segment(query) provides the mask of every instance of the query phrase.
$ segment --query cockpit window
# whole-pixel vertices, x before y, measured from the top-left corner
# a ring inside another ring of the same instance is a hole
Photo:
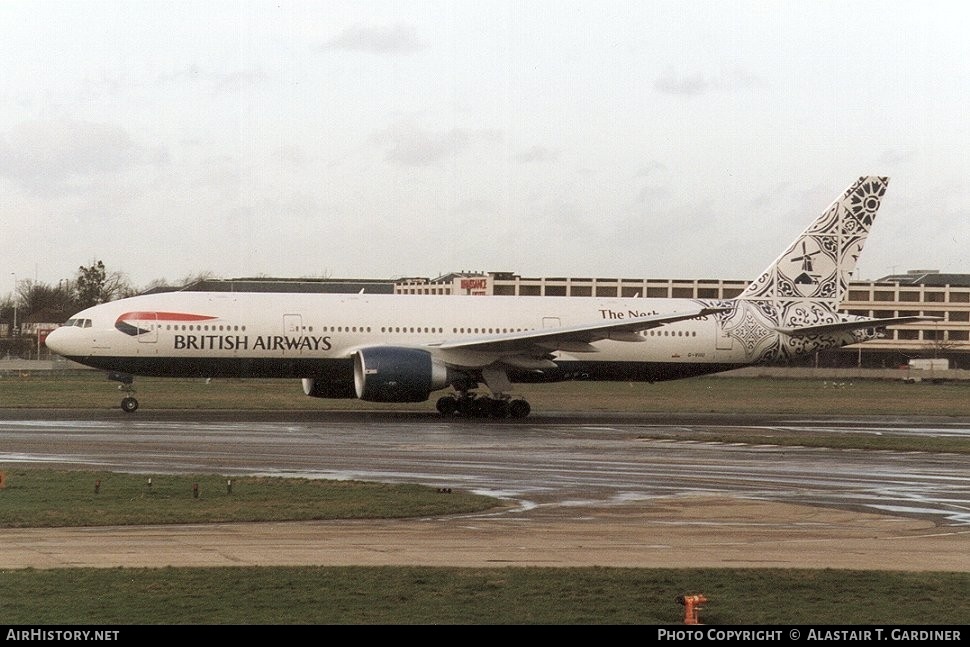
[[[92,328],[92,319],[75,318],[71,318],[66,321],[63,326],[67,327],[71,327]]]

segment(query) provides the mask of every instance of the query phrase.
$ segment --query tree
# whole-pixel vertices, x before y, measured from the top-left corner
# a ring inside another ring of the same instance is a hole
[[[63,282],[58,286],[54,287],[44,283],[26,280],[21,282],[21,287],[19,291],[19,307],[25,317],[43,312],[46,316],[48,322],[57,322],[65,320],[75,309],[74,299],[69,289],[64,289]]]
[[[931,350],[933,354],[933,358],[940,359],[947,358],[947,355],[955,349],[957,345],[955,341],[947,338],[945,331],[937,329],[932,330],[924,330],[924,339]]]
[[[75,285],[76,308],[80,310],[124,296],[130,296],[133,291],[127,279],[123,273],[117,272],[108,273],[102,261],[98,261],[89,267],[79,267]]]
[[[106,270],[102,261],[98,260],[95,264],[89,267],[79,266],[76,282],[76,301],[78,308],[82,309],[105,302],[104,295],[104,287],[106,280]]]
[[[212,279],[215,275],[210,271],[200,271],[193,274],[186,275],[179,283],[180,287],[187,287],[206,280]]]
[[[12,324],[15,296],[9,295],[0,300],[0,322],[8,327],[4,331],[5,334],[0,334],[0,337],[12,334],[13,322]]]

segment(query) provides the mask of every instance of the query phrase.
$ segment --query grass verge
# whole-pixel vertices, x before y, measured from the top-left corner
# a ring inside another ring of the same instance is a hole
[[[517,385],[516,392],[529,400],[536,415],[549,411],[693,413],[719,413],[848,415],[970,416],[970,382],[921,383],[909,384],[899,380],[864,380],[842,381],[803,379],[701,377],[660,383],[627,383],[575,382]],[[143,412],[154,409],[404,411],[434,412],[437,393],[426,403],[383,404],[358,401],[306,398],[297,380],[247,380],[225,379],[137,378],[135,384]],[[65,371],[0,375],[0,408],[117,409],[122,395],[115,383],[107,381],[102,373],[93,371]]]
[[[0,572],[0,596],[5,624],[112,625],[157,624],[681,624],[685,610],[674,601],[678,595],[702,593],[710,600],[699,613],[701,622],[710,625],[962,625],[970,623],[970,609],[958,593],[970,590],[970,574],[859,572],[820,570],[555,568],[306,567],[298,568],[244,568],[84,569]]]
[[[0,491],[0,527],[49,527],[310,520],[395,518],[448,515],[480,511],[498,506],[498,499],[460,491],[446,492],[418,485],[268,477],[229,478],[216,475],[139,475],[108,472],[68,471],[0,466],[4,476],[4,486]]]

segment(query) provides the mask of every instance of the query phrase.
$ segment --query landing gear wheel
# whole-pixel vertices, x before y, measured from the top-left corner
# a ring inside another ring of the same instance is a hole
[[[507,418],[510,414],[510,404],[508,400],[495,399],[490,402],[490,415],[494,418]]]
[[[471,417],[474,415],[475,407],[475,400],[473,396],[462,395],[457,400],[458,406],[457,411],[457,415],[464,417]]]
[[[439,413],[446,416],[453,416],[457,413],[459,406],[457,398],[450,396],[443,396],[437,400],[436,407]]]
[[[121,409],[127,413],[131,413],[137,410],[138,406],[138,401],[132,395],[134,392],[133,383],[134,377],[128,374],[115,372],[109,372],[107,375],[108,380],[120,382],[119,388],[124,390],[126,395],[121,402]]]
[[[488,418],[491,412],[492,399],[483,395],[475,399],[472,409],[472,416],[482,418]]]
[[[455,416],[465,418],[493,418],[497,419],[514,418],[523,418],[529,415],[531,408],[527,401],[520,399],[510,400],[500,395],[493,397],[465,393],[455,396],[450,395],[439,398],[436,403],[437,411],[445,416]]]
[[[524,418],[528,416],[531,410],[530,404],[526,401],[521,399],[511,400],[509,404],[509,415],[513,418]]]

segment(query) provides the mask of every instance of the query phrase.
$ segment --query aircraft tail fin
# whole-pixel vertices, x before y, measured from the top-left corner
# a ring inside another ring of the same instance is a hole
[[[792,302],[809,302],[817,309],[834,312],[845,298],[850,278],[881,203],[888,184],[888,177],[866,176],[858,179],[815,220],[737,299],[755,302],[763,312],[773,311],[779,315]]]

